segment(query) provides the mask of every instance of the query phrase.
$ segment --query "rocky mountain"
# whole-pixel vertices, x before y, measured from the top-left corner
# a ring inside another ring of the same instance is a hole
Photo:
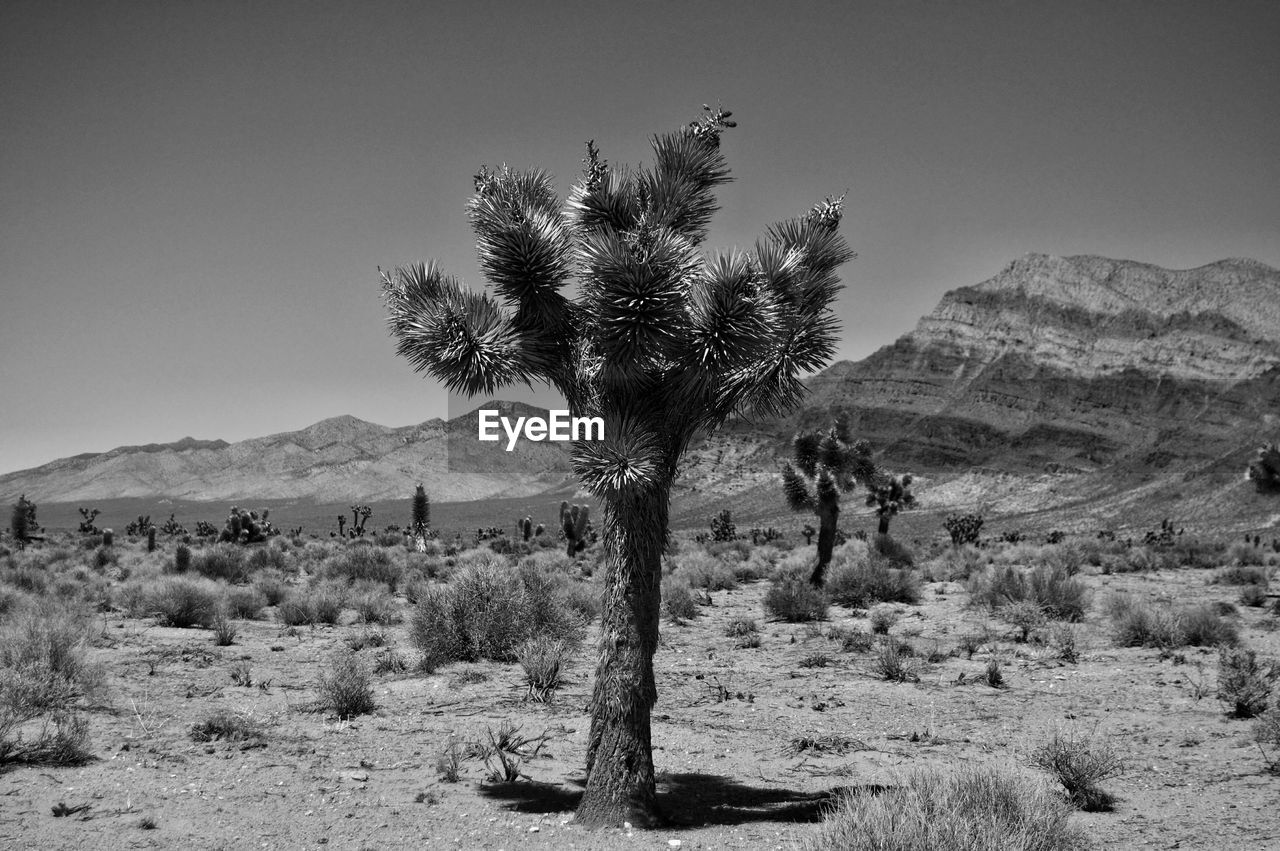
[[[883,466],[917,473],[921,505],[940,511],[973,510],[1038,519],[1058,525],[1137,522],[1150,514],[1190,515],[1235,528],[1260,528],[1280,520],[1280,506],[1257,501],[1241,475],[1252,447],[1280,432],[1280,270],[1252,260],[1226,260],[1182,271],[1092,256],[1060,257],[1032,254],[1015,260],[987,281],[951,290],[914,330],[860,362],[840,362],[810,379],[811,396],[798,412],[785,420],[731,424],[692,447],[674,491],[676,515],[699,516],[721,506],[759,518],[786,517],[777,494],[777,468],[797,428],[825,427],[838,407],[850,413],[856,433],[871,441]],[[514,453],[477,444],[475,413],[453,420],[392,429],[343,416],[301,430],[235,443],[190,440],[78,456],[0,477],[0,499],[24,492],[49,503],[150,496],[208,500],[296,498],[319,502],[402,498],[419,481],[432,482],[436,502],[572,491],[575,485],[563,444],[522,442]],[[488,402],[519,414],[535,409]]]
[[[41,502],[70,502],[150,496],[195,500],[278,499],[295,498],[323,502],[401,498],[420,482],[431,482],[434,501],[463,501],[498,496],[524,496],[572,485],[568,456],[561,444],[521,442],[510,454],[495,444],[478,445],[475,439],[477,424],[475,412],[448,421],[433,419],[418,425],[392,429],[345,415],[327,419],[300,430],[232,443],[186,439],[174,443],[120,448],[97,454],[83,454],[0,477],[0,499],[11,500],[22,492]],[[506,417],[547,413],[519,403],[489,402],[477,407],[498,408]]]
[[[1122,521],[1138,510],[1181,512],[1251,527],[1269,525],[1280,506],[1258,504],[1241,478],[1246,456],[1264,437],[1273,440],[1280,429],[1280,270],[1252,260],[1225,260],[1199,268],[1175,271],[1140,263],[1089,256],[1057,257],[1034,254],[1015,260],[986,282],[950,291],[916,329],[862,361],[839,363],[812,378],[809,402],[788,423],[792,429],[824,426],[838,407],[850,412],[855,432],[873,443],[884,465],[921,474],[932,488],[927,499],[934,507],[1014,513],[1069,507],[1079,521]],[[771,490],[773,451],[767,451],[760,432],[788,431],[777,424],[741,425],[699,448],[687,469],[733,482],[741,500],[757,488]]]

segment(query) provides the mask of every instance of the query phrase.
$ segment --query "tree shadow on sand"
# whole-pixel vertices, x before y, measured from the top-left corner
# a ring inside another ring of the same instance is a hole
[[[658,780],[658,807],[668,820],[667,828],[690,828],[710,825],[733,826],[757,822],[812,823],[820,822],[841,791],[857,789],[865,793],[878,794],[890,788],[875,783],[856,787],[836,787],[818,792],[804,792],[778,787],[748,785],[723,776],[693,773],[661,774]],[[506,808],[517,812],[539,814],[574,812],[583,794],[581,790],[560,785],[532,782],[520,782],[480,786],[480,792],[487,797],[506,801]]]

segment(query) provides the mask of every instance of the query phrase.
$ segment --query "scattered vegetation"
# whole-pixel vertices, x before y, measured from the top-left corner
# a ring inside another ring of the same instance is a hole
[[[1045,742],[1034,749],[1030,755],[1030,760],[1033,765],[1053,775],[1062,785],[1071,801],[1077,808],[1091,812],[1112,810],[1115,800],[1114,796],[1100,788],[1099,784],[1123,773],[1124,764],[1109,740],[1089,733],[1054,728]]]

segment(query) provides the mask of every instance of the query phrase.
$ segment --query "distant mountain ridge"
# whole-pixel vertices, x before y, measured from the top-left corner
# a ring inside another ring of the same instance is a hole
[[[730,423],[692,445],[672,492],[680,510],[697,513],[714,506],[783,514],[777,495],[777,468],[796,429],[827,427],[836,408],[849,411],[856,434],[870,441],[885,466],[918,474],[924,506],[1036,512],[1071,505],[1070,520],[1117,512],[1183,510],[1232,522],[1243,511],[1255,527],[1271,508],[1250,499],[1240,474],[1251,447],[1280,432],[1280,270],[1254,260],[1227,259],[1186,271],[1100,257],[1030,254],[1013,261],[986,281],[953,289],[908,333],[859,362],[839,362],[808,380],[810,393],[801,408],[785,419]],[[420,481],[429,482],[433,499],[449,501],[573,491],[575,485],[564,444],[523,442],[510,454],[477,443],[475,414],[393,429],[341,416],[295,431],[234,443],[191,440],[83,455],[0,477],[0,498],[24,492],[47,502],[152,495],[199,499],[304,498],[318,501],[399,498]],[[510,414],[535,410],[492,401]]]

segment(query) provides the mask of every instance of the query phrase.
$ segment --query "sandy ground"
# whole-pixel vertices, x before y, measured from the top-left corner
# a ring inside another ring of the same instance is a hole
[[[1266,773],[1248,721],[1230,720],[1215,695],[1217,653],[1192,647],[1163,659],[1157,650],[1114,648],[1099,604],[1112,589],[1182,601],[1235,600],[1238,588],[1206,584],[1209,572],[1190,571],[1086,577],[1096,591],[1077,664],[1063,664],[1041,645],[1014,643],[1008,628],[970,609],[960,583],[927,583],[921,606],[905,607],[892,632],[922,650],[955,648],[958,637],[987,625],[1006,637],[975,652],[921,666],[919,683],[887,683],[871,673],[871,652],[847,653],[826,635],[832,627],[868,628],[867,619],[833,606],[830,621],[815,626],[769,622],[760,606],[767,582],[715,593],[703,616],[685,625],[665,625],[656,664],[660,696],[653,728],[662,803],[675,825],[655,831],[587,830],[572,823],[584,758],[592,654],[584,653],[571,668],[568,684],[549,705],[526,702],[519,665],[454,665],[430,677],[412,673],[376,677],[377,712],[345,722],[315,711],[315,681],[326,661],[361,625],[285,630],[271,621],[243,621],[235,646],[215,648],[208,631],[168,629],[113,615],[93,656],[109,669],[109,704],[90,712],[94,762],[79,768],[20,767],[0,774],[0,847],[123,849],[384,848],[796,848],[812,834],[830,794],[840,787],[887,784],[914,767],[987,763],[1026,768],[1025,754],[1055,724],[1112,736],[1128,761],[1127,775],[1106,785],[1121,798],[1114,812],[1076,815],[1101,848],[1280,849],[1280,777]],[[480,761],[465,760],[459,783],[441,782],[435,764],[447,742],[477,739],[506,720],[544,743],[521,767],[527,778],[511,784],[491,784]],[[262,746],[191,741],[189,727],[219,707],[247,714],[266,728]],[[1273,658],[1280,656],[1276,617],[1241,607],[1238,624],[1246,644]],[[793,740],[831,734],[852,737],[856,749],[842,754],[792,750]],[[741,648],[724,632],[734,618],[754,618],[760,627],[760,648]],[[973,682],[993,653],[1005,661],[1006,689]],[[403,624],[387,628],[394,647],[412,659]],[[253,686],[233,685],[231,670],[248,662]],[[57,804],[88,808],[60,818],[50,812]],[[802,659],[827,655],[827,667],[803,667]]]

